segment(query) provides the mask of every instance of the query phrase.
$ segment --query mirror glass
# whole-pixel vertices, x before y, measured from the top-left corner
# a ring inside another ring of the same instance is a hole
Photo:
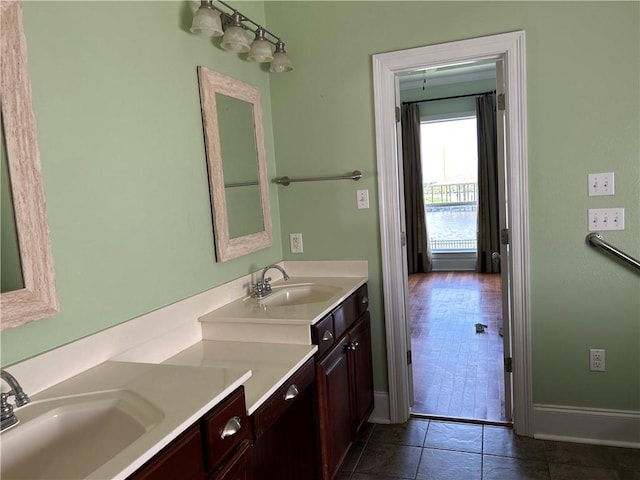
[[[31,86],[26,57],[26,44],[22,24],[22,6],[20,1],[0,2],[2,25],[0,32],[0,105],[2,132],[1,144],[2,158],[0,186],[2,198],[2,256],[2,286],[0,312],[0,326],[2,330],[54,315],[59,309],[48,228],[34,113],[32,105]]]
[[[6,292],[17,290],[24,288],[17,233],[17,228],[15,218],[12,193],[9,173],[4,130],[4,124],[0,115],[0,196],[1,218],[0,241],[1,251],[0,266],[1,270],[0,275],[0,292]]]
[[[253,105],[245,101],[216,92],[216,102],[223,172],[225,182],[224,186],[230,239],[260,232],[264,229],[262,214],[260,188],[258,175],[257,152],[256,142],[253,125]]]
[[[272,232],[265,159],[260,92],[258,88],[236,79],[202,67],[198,67],[201,101],[213,218],[217,260],[221,262],[265,248],[272,244]]]

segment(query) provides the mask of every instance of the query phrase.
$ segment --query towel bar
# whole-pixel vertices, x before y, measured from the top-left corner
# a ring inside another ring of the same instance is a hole
[[[288,186],[290,183],[299,182],[317,181],[332,180],[338,180],[347,179],[356,181],[363,177],[362,172],[356,170],[350,174],[339,176],[312,177],[292,179],[286,176],[279,178],[274,179],[273,181],[284,186]]]

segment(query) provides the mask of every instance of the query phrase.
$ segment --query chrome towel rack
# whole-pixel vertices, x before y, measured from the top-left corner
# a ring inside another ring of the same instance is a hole
[[[636,269],[640,271],[640,261],[623,252],[605,241],[600,234],[593,232],[595,233],[589,233],[586,237],[586,242],[591,246],[599,248],[622,260],[630,265]]]
[[[356,181],[363,177],[362,173],[358,170],[354,170],[351,174],[336,176],[315,177],[299,178],[295,178],[293,179],[286,176],[274,179],[273,182],[286,186],[292,183],[297,182],[319,181],[332,180],[344,180],[342,179],[352,180]]]
[[[230,183],[225,183],[224,187],[227,188],[243,187],[259,185],[258,181],[250,181],[246,182]]]

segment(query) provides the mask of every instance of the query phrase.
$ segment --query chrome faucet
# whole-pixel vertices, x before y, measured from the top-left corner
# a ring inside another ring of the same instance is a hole
[[[11,374],[4,370],[1,370],[1,378],[10,386],[11,390],[8,392],[2,392],[0,395],[0,431],[10,427],[18,423],[19,419],[15,415],[13,411],[14,407],[8,403],[8,398],[13,395],[15,398],[15,407],[19,407],[25,405],[31,401],[28,396],[22,389],[22,388],[16,379]]]
[[[267,296],[272,293],[272,289],[270,284],[271,278],[265,278],[267,271],[274,268],[278,270],[282,273],[284,281],[287,281],[290,277],[283,268],[277,265],[273,264],[264,268],[262,273],[261,280],[258,280],[254,285],[254,290],[253,297],[258,298],[263,298]]]

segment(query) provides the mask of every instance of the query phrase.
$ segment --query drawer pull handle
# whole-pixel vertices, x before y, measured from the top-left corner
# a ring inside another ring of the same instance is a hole
[[[298,387],[294,384],[292,384],[288,389],[286,393],[285,392],[284,401],[288,401],[292,400],[298,396],[299,392]]]
[[[329,341],[333,340],[334,337],[331,331],[328,330],[324,332],[322,339],[322,341]]]
[[[367,296],[364,296],[361,301],[362,304],[368,304],[369,300]]]
[[[234,435],[240,431],[242,427],[240,419],[237,415],[228,420],[220,436],[222,440]]]

